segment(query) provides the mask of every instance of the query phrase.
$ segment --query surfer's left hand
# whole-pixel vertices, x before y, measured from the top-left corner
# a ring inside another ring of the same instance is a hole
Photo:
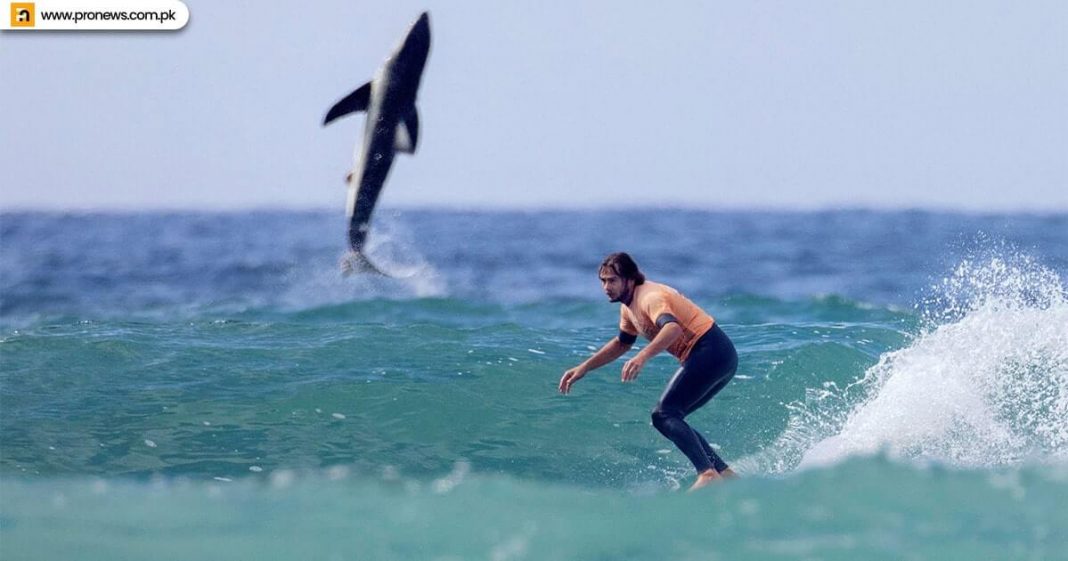
[[[637,378],[640,371],[644,366],[645,362],[644,360],[638,357],[634,357],[626,362],[623,366],[621,380],[624,382],[632,381]]]

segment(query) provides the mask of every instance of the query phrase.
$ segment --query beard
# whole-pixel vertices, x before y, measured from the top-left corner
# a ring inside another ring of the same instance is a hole
[[[609,296],[611,303],[617,303],[617,302],[626,304],[630,302],[633,290],[624,289],[615,297]]]

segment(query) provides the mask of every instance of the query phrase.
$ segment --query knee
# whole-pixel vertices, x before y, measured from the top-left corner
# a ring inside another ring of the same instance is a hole
[[[671,412],[658,407],[652,411],[651,416],[652,423],[655,428],[662,432],[666,429],[671,419],[677,418],[680,416]]]

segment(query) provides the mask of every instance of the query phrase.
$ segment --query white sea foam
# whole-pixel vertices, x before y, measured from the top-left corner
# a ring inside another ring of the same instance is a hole
[[[1059,275],[1025,257],[1015,256],[1009,259],[995,257],[965,261],[938,287],[937,294],[923,307],[924,326],[908,347],[886,354],[857,382],[845,388],[810,390],[804,401],[791,404],[792,415],[787,429],[771,451],[747,459],[749,469],[771,472],[833,464],[849,456],[882,453],[892,458],[973,468],[1015,464],[1027,461],[1068,461],[1068,296]]]
[[[451,472],[444,477],[435,480],[432,487],[435,493],[440,494],[444,494],[450,492],[461,484],[471,471],[471,464],[465,460],[460,460],[455,463]]]

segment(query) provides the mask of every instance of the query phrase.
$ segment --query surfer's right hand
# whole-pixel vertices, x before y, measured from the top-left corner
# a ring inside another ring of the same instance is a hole
[[[580,367],[576,367],[566,371],[559,381],[559,391],[563,394],[569,394],[572,384],[585,376],[586,372]]]

